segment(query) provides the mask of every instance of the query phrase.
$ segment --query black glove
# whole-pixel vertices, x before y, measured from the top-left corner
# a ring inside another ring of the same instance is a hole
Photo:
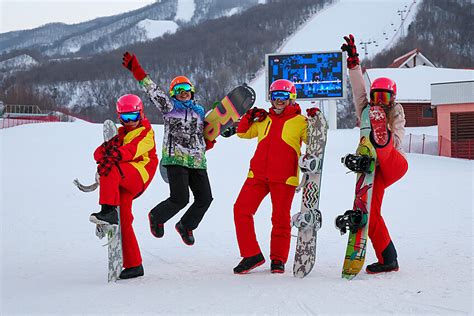
[[[238,126],[231,126],[229,127],[223,131],[221,133],[222,136],[227,138],[230,137],[236,133],[237,127]]]
[[[354,36],[351,34],[348,36],[350,37],[344,36],[346,43],[344,43],[341,47],[341,51],[346,51],[348,55],[347,62],[347,66],[349,69],[353,69],[355,67],[360,63],[356,47],[354,40]]]

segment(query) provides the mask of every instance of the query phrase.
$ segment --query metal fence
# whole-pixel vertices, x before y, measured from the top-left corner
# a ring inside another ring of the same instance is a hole
[[[36,115],[26,116],[28,115],[14,116],[4,115],[0,120],[0,129],[8,128],[21,125],[28,124],[36,123],[53,122],[60,122],[60,117],[53,115]]]
[[[474,139],[471,139],[459,141],[452,141],[441,136],[436,136],[424,134],[421,135],[411,134],[405,135],[402,147],[406,153],[413,153],[433,155],[438,156],[445,155],[457,158],[474,159]],[[450,155],[445,154],[450,152]]]

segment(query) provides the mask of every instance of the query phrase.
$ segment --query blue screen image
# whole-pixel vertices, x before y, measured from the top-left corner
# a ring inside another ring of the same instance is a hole
[[[339,98],[343,97],[344,88],[343,73],[342,52],[329,52],[325,53],[310,53],[279,55],[268,55],[268,75],[269,85],[274,81],[278,79],[286,79],[291,81],[296,85],[298,99],[312,99]]]

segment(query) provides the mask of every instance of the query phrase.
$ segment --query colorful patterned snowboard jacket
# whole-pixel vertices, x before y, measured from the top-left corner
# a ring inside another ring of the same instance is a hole
[[[195,169],[207,169],[205,154],[206,146],[203,134],[205,112],[204,107],[193,100],[183,102],[169,97],[167,93],[161,89],[147,76],[140,83],[156,107],[162,112],[164,121],[164,136],[162,148],[162,163],[164,166],[169,165],[177,165]]]

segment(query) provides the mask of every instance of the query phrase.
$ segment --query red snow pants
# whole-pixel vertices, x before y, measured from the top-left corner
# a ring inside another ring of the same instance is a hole
[[[272,224],[270,248],[270,260],[281,260],[284,264],[287,261],[290,247],[291,236],[290,215],[290,210],[296,187],[288,185],[283,183],[269,182],[252,178],[247,178],[234,205],[234,220],[240,253],[241,257],[250,257],[259,254],[261,252],[256,236],[253,218],[261,202],[269,192],[270,193],[272,205]]]
[[[101,176],[100,181],[99,204],[106,204],[116,206],[120,206],[120,221],[122,237],[123,261],[124,268],[136,267],[143,263],[139,247],[132,225],[133,220],[132,209],[132,201],[144,191],[153,178],[153,174],[148,181],[144,183],[138,171],[131,164],[122,161],[119,165],[122,175],[116,166],[113,167],[107,176]]]
[[[385,189],[397,181],[404,176],[408,169],[408,163],[404,156],[393,147],[393,142],[392,139],[386,147],[376,149],[378,164],[375,173],[372,195],[368,234],[373,246],[379,263],[384,263],[382,253],[387,247],[391,240],[389,233],[381,214],[381,207]]]

